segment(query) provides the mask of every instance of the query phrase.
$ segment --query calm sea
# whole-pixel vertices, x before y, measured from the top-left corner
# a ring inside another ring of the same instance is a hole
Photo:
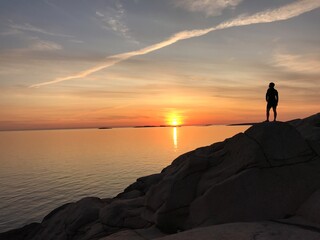
[[[160,128],[119,128],[104,130],[93,129],[79,130],[22,131],[0,132],[0,232],[19,227],[28,223],[41,221],[43,217],[55,208],[65,203],[75,201],[87,196],[94,196],[105,198],[114,196],[139,177],[159,172],[181,154],[199,147],[223,140],[247,129],[247,126],[220,126],[198,127]]]

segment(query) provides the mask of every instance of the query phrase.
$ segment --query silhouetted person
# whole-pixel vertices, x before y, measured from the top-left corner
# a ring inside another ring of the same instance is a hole
[[[276,109],[278,104],[279,98],[277,90],[274,87],[275,85],[272,81],[269,85],[269,89],[267,91],[266,96],[267,106],[266,113],[267,121],[269,121],[270,110],[272,107],[274,114],[274,120],[275,122],[277,117],[277,113]]]

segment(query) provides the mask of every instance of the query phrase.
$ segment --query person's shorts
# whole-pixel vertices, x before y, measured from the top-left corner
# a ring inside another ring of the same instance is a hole
[[[267,108],[273,108],[277,107],[277,103],[276,103],[271,102],[267,103]]]

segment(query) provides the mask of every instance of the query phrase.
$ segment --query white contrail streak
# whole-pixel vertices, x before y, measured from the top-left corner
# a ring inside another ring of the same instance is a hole
[[[108,68],[118,63],[126,60],[132,57],[146,54],[157,50],[173,44],[179,41],[195,37],[199,37],[211,32],[232,27],[248,25],[262,23],[268,23],[277,21],[286,20],[295,17],[320,7],[320,0],[299,0],[295,2],[276,9],[271,9],[254,14],[250,16],[241,16],[235,19],[228,21],[222,23],[215,27],[204,29],[185,31],[180,32],[173,35],[166,40],[139,50],[134,51],[115,55],[107,57],[105,62],[102,64],[80,72],[70,76],[57,78],[51,81],[49,81],[32,85],[29,87],[39,87],[43,86],[57,83],[74,79],[83,78],[101,70]]]

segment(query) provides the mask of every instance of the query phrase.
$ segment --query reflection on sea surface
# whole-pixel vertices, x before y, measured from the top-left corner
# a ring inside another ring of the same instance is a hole
[[[178,147],[178,138],[177,127],[173,127],[173,144],[175,151]]]
[[[139,177],[159,172],[181,154],[199,147],[223,140],[247,128],[246,126],[235,127],[217,126],[210,127],[199,127],[131,128],[100,130],[96,129],[80,130],[34,131],[0,132],[0,232],[35,221],[39,221],[53,209],[67,202],[78,200],[86,196],[97,196],[103,198],[114,196]]]

